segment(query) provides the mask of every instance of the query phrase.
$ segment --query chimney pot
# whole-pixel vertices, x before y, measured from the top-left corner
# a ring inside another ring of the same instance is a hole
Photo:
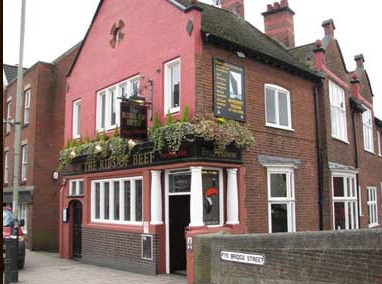
[[[280,8],[280,4],[278,2],[274,2],[274,9],[276,9]]]
[[[288,1],[286,0],[282,0],[281,2],[281,6],[284,7],[288,7]]]
[[[268,4],[267,7],[267,11],[272,11],[273,10],[273,6],[270,4]]]
[[[322,23],[322,27],[324,28],[325,36],[334,36],[334,32],[335,28],[334,21],[332,19],[328,19],[330,20],[327,20]]]
[[[363,54],[358,54],[360,55],[356,55],[354,58],[355,62],[356,60],[357,69],[364,69],[364,62],[365,62]]]
[[[322,46],[322,41],[319,39],[317,39],[315,43],[316,48],[321,48]]]

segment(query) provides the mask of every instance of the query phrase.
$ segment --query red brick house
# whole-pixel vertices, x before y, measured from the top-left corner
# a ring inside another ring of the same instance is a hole
[[[60,181],[53,179],[53,173],[57,171],[59,164],[57,158],[57,153],[62,147],[64,119],[65,92],[66,88],[65,75],[77,51],[76,46],[51,63],[38,62],[23,72],[23,88],[21,120],[22,125],[21,132],[19,210],[20,214],[19,218],[24,219],[26,224],[24,228],[27,238],[27,246],[34,250],[58,250],[58,209]],[[13,184],[13,170],[14,127],[10,124],[4,124],[3,141],[4,145],[3,168],[3,205],[12,206]],[[3,119],[10,121],[15,118],[17,79],[15,75],[5,88],[3,98]]]
[[[318,86],[322,79],[321,75],[294,58],[285,46],[259,31],[243,19],[243,1],[223,1],[221,8],[186,0],[126,1],[106,1],[101,1],[78,54],[68,74],[65,114],[65,141],[94,139],[100,131],[112,136],[120,121],[120,97],[140,95],[149,103],[148,126],[154,125],[154,113],[162,122],[169,111],[175,119],[180,119],[187,105],[191,117],[196,115],[221,117],[236,120],[249,129],[255,138],[255,143],[241,152],[219,152],[215,149],[205,150],[202,145],[197,148],[199,155],[190,157],[188,152],[160,152],[145,148],[145,143],[138,144],[138,149],[127,163],[118,163],[109,158],[93,162],[76,155],[76,147],[68,148],[73,159],[71,167],[63,170],[65,180],[60,192],[60,256],[66,258],[77,257],[87,262],[150,274],[187,270],[188,282],[194,282],[192,244],[194,235],[224,231],[230,233],[256,233],[320,230],[318,141],[320,137],[316,116],[318,112]],[[214,216],[206,214],[207,191],[213,186],[215,202]],[[286,1],[282,1],[279,7],[293,15]]]

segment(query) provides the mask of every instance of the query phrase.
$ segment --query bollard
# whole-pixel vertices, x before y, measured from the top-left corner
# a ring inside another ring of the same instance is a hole
[[[10,239],[6,238],[8,239],[4,239],[3,250],[3,258],[4,262],[3,263],[4,267],[3,282],[5,284],[10,284],[11,282],[11,248],[10,250],[11,243]],[[5,252],[5,256],[4,254]]]
[[[10,273],[11,283],[17,283],[18,281],[18,263],[19,257],[18,244],[18,240],[17,236],[11,236],[9,239],[10,244],[11,264],[11,271]]]

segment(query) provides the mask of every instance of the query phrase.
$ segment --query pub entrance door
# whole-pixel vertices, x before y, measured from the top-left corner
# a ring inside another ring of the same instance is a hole
[[[82,245],[82,205],[79,201],[75,201],[72,203],[73,221],[73,225],[72,230],[73,234],[72,236],[73,244],[72,242],[73,252],[73,258],[80,259],[81,259]]]

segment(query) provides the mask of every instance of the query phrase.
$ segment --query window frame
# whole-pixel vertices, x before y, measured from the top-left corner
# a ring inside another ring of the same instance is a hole
[[[133,177],[116,178],[108,179],[99,179],[91,181],[91,223],[116,224],[122,224],[129,225],[142,226],[144,217],[143,215],[144,211],[144,189],[143,176],[137,176]],[[130,181],[130,220],[125,222],[125,218],[124,214],[125,210],[124,195],[125,190],[123,186],[126,181]],[[136,220],[136,181],[141,181],[142,187],[141,198],[142,210],[141,214],[142,218],[141,222]],[[114,214],[114,192],[115,194],[114,182],[119,182],[119,220],[114,220],[113,216]],[[104,195],[104,183],[109,183],[109,210],[108,214],[110,219],[104,219],[105,208]],[[100,213],[99,218],[95,218],[96,216],[96,204],[95,192],[97,183],[101,184],[100,185],[100,202],[99,207]]]
[[[10,152],[11,151],[8,150],[4,151],[4,184],[8,184],[9,182],[9,158]]]
[[[27,151],[28,149],[27,144],[23,144],[21,147],[21,181],[26,181],[27,179],[27,162],[28,164]]]
[[[164,66],[164,71],[165,69],[164,76],[164,113],[165,115],[169,113],[171,114],[180,112],[181,100],[181,61],[180,57],[177,58],[172,60],[165,63]],[[179,73],[179,105],[176,107],[172,107],[173,96],[172,92],[171,79],[170,71],[172,67],[178,65]]]
[[[8,100],[10,101],[7,101],[7,112],[6,121],[7,119],[6,128],[6,134],[10,133],[11,129],[11,124],[10,122],[12,118],[11,114],[12,108],[12,100]]]
[[[287,204],[287,222],[288,232],[296,232],[296,221],[295,198],[295,192],[294,171],[293,167],[292,167],[267,166],[267,180],[268,212],[268,233],[273,233],[272,226],[272,204]],[[271,197],[271,174],[286,174],[286,197]]]
[[[286,89],[280,86],[272,84],[264,84],[264,91],[265,113],[265,118],[266,126],[286,130],[295,131],[292,127],[291,105],[290,93],[291,92]],[[275,117],[276,123],[268,122],[267,103],[267,93],[266,95],[267,88],[273,89],[275,92]],[[279,92],[282,92],[286,94],[287,98],[287,110],[288,122],[288,126],[281,125],[280,122],[280,113],[279,96]]]
[[[378,194],[377,187],[371,186],[367,186],[367,196],[368,216],[368,227],[374,227],[379,225],[378,216]]]
[[[366,111],[362,113],[363,134],[364,148],[364,150],[370,153],[374,154],[375,149],[374,144],[373,125],[373,115],[372,110],[364,105],[363,106],[366,110]],[[367,144],[367,142],[370,142],[370,145]],[[367,122],[368,118],[370,123]],[[367,114],[370,117],[366,117]],[[369,141],[366,140],[368,139]]]
[[[332,198],[332,226],[333,230],[337,230],[335,220],[335,203],[344,203],[345,217],[345,230],[355,230],[359,229],[359,216],[358,212],[359,194],[359,190],[357,190],[356,175],[355,173],[337,172],[332,172],[331,178]],[[334,197],[334,177],[338,177],[343,179],[344,193],[344,197]],[[354,223],[352,229],[350,223],[348,211],[349,211],[349,204],[354,203],[354,208],[353,210],[354,214],[353,219]],[[353,179],[353,188],[354,196],[348,196],[347,186],[348,184],[348,179]]]
[[[346,97],[345,90],[331,80],[327,80],[329,81],[328,85],[329,93],[330,113],[331,123],[331,134],[332,138],[336,139],[349,144],[348,137],[347,120],[346,101]],[[333,92],[335,87],[336,91],[337,89],[336,96],[340,95],[343,102],[343,106],[334,103],[340,101],[338,97],[334,98],[335,94]],[[334,119],[336,119],[335,124],[336,122],[336,134],[333,125]],[[334,118],[333,112],[333,108],[335,109],[336,117]],[[343,128],[343,133],[341,132],[341,128]],[[341,123],[341,116],[342,118],[342,126]],[[344,135],[342,138],[342,134]]]
[[[70,180],[69,183],[68,196],[72,197],[77,196],[83,196],[84,194],[84,180],[82,179],[72,179],[74,180]],[[80,191],[80,186],[79,186],[82,181],[82,194]],[[74,182],[76,185],[75,189],[74,191],[72,186]]]
[[[114,129],[120,126],[120,103],[122,97],[127,99],[134,95],[139,95],[140,83],[140,75],[138,74],[124,80],[100,90],[96,94],[96,130],[99,132],[109,131]],[[137,94],[134,93],[134,82],[137,82]],[[112,115],[115,111],[115,123],[112,123]],[[102,99],[103,95],[105,98],[105,105],[103,110]],[[111,99],[114,95],[114,100]],[[114,104],[113,110],[112,112],[112,107]]]
[[[381,158],[382,156],[382,146],[381,135],[381,131],[377,130],[377,134],[378,148],[378,153]]]
[[[73,102],[73,108],[72,127],[72,133],[73,139],[75,139],[80,138],[81,134],[80,135],[81,112],[81,99],[79,99]]]
[[[30,123],[30,104],[31,94],[31,90],[30,88],[24,91],[24,113],[23,122],[25,125]]]

